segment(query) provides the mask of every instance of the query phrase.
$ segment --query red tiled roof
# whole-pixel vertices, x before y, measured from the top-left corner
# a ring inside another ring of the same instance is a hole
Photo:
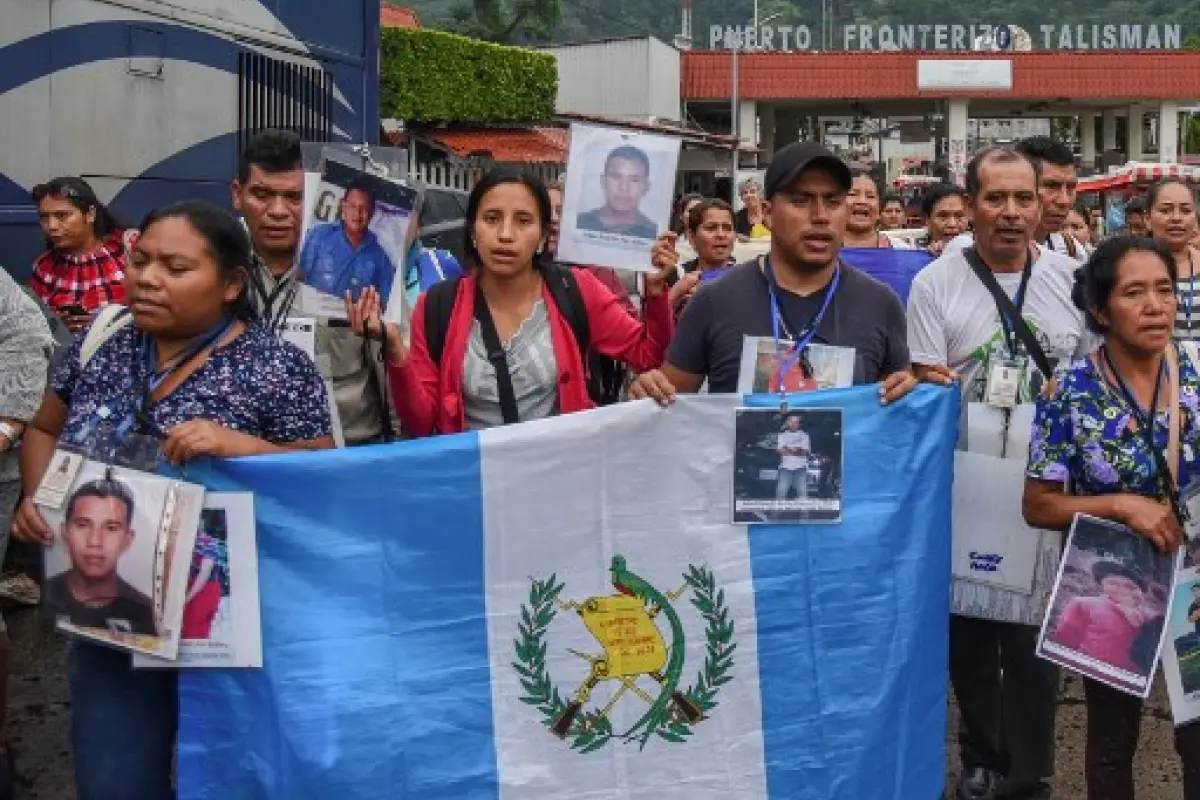
[[[747,53],[739,55],[739,94],[747,100],[800,99],[906,99],[924,97],[1010,97],[1026,99],[1103,98],[1135,100],[1165,98],[1200,99],[1200,52],[1178,51],[1144,51],[1136,52],[1032,52],[1003,54],[984,54],[896,52]],[[1009,59],[1013,64],[1013,88],[1009,91],[919,91],[917,87],[917,61],[934,60]],[[731,97],[731,54],[719,51],[693,51],[682,53],[682,94],[684,100],[713,100]]]
[[[451,152],[458,157],[484,156],[500,163],[546,163],[557,164],[566,163],[569,130],[562,128],[535,127],[523,129],[482,129],[471,131],[438,130],[422,132],[423,137]]]
[[[421,23],[415,11],[410,8],[391,5],[384,3],[381,7],[381,26],[386,27],[421,29]]]

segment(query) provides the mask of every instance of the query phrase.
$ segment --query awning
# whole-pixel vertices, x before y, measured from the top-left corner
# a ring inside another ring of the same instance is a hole
[[[1190,184],[1200,184],[1200,166],[1175,163],[1131,162],[1108,174],[1088,177],[1079,181],[1078,192],[1101,192],[1131,186],[1146,186],[1168,178],[1176,178]]]

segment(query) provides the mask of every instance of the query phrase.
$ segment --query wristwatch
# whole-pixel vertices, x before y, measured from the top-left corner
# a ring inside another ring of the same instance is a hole
[[[21,433],[17,427],[10,423],[6,422],[0,422],[0,436],[7,440],[9,449],[16,447],[21,437]]]

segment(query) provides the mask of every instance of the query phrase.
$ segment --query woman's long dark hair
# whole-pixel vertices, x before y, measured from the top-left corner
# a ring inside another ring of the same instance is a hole
[[[479,268],[481,262],[474,234],[475,227],[483,197],[491,190],[501,185],[518,184],[527,188],[533,196],[539,213],[539,223],[543,242],[548,234],[552,211],[551,201],[547,187],[540,177],[525,168],[509,165],[500,165],[489,170],[476,184],[469,197],[466,211],[465,226],[466,239],[465,248],[469,268]],[[534,257],[534,268],[540,270],[553,264],[553,256],[543,246]]]
[[[1173,284],[1177,279],[1177,271],[1174,257],[1164,245],[1152,239],[1129,236],[1119,236],[1103,241],[1092,254],[1086,264],[1076,270],[1072,299],[1077,308],[1083,311],[1088,328],[1095,333],[1103,334],[1107,328],[1095,315],[1107,309],[1111,295],[1118,281],[1119,263],[1130,252],[1143,252],[1153,254],[1161,260]]]
[[[50,197],[68,202],[84,214],[91,210],[95,210],[95,218],[93,224],[93,232],[97,239],[103,240],[124,227],[104,204],[100,202],[90,184],[81,178],[75,177],[58,177],[34,187],[31,194],[35,202],[39,204],[45,197]]]
[[[242,280],[242,290],[228,309],[234,316],[246,322],[253,322],[259,318],[250,300],[249,284],[252,268],[252,251],[250,242],[243,225],[228,212],[212,204],[201,201],[183,201],[156,209],[149,214],[142,223],[141,229],[144,233],[155,223],[169,219],[184,219],[205,240],[206,248],[217,265],[220,277],[228,281],[236,280],[240,276]]]

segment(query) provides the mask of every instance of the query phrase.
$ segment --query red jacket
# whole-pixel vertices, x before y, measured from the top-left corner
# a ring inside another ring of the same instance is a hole
[[[465,430],[462,382],[467,346],[474,317],[475,273],[470,273],[459,281],[440,367],[431,360],[425,334],[425,294],[420,297],[414,310],[408,361],[402,366],[387,363],[390,387],[404,431],[412,437],[456,433]],[[597,352],[624,362],[640,372],[660,367],[673,332],[673,321],[667,291],[645,301],[645,325],[630,317],[613,294],[586,270],[573,271],[588,315],[592,348]],[[588,395],[585,366],[568,322],[557,309],[548,288],[543,286],[543,298],[548,311],[559,385],[558,406],[562,414],[591,409],[594,405]]]

